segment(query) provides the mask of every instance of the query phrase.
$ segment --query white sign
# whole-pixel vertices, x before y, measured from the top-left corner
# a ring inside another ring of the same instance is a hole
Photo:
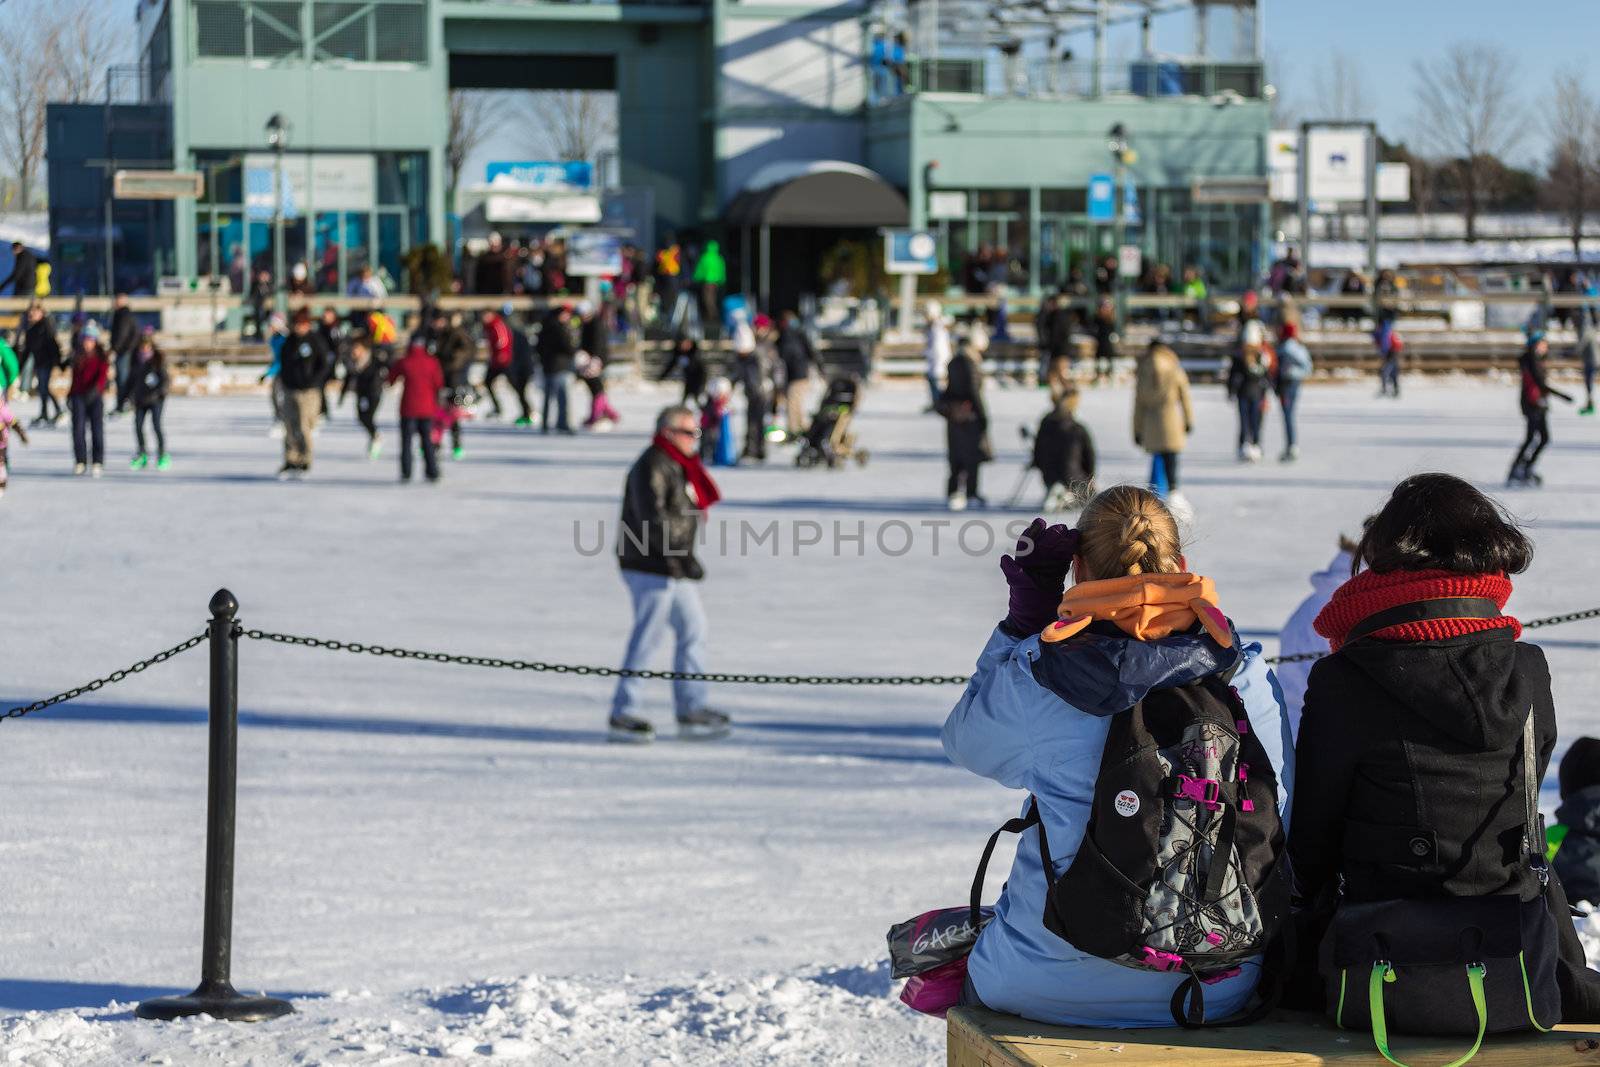
[[[1382,202],[1410,202],[1410,168],[1408,163],[1384,163],[1380,162],[1377,167],[1377,199]]]
[[[939,190],[928,192],[928,218],[935,221],[942,220],[960,220],[968,217],[968,195],[965,191],[953,190]]]
[[[612,276],[620,273],[622,268],[621,239],[616,235],[600,231],[580,231],[572,234],[568,241],[567,274],[575,276]]]
[[[1139,246],[1130,244],[1120,246],[1118,256],[1118,277],[1130,279],[1137,278],[1142,274],[1142,256]]]
[[[1299,132],[1292,130],[1274,130],[1269,133],[1267,143],[1267,160],[1272,200],[1278,202],[1295,202],[1298,198]]]
[[[297,217],[306,212],[367,212],[376,208],[376,174],[374,157],[366,154],[328,154],[284,153],[282,160],[282,185],[280,189],[284,216]],[[278,158],[272,153],[250,153],[243,159],[246,212],[250,218],[271,218],[274,213],[274,191],[277,181]]]
[[[1336,128],[1313,128],[1306,133],[1308,197],[1317,202],[1363,202],[1367,199],[1368,133],[1366,129]]]
[[[557,224],[594,224],[601,221],[602,211],[598,198],[587,195],[513,195],[498,193],[487,197],[485,204],[485,219],[492,223]]]
[[[138,200],[169,200],[198,198],[203,192],[203,178],[201,173],[190,171],[154,170],[117,170],[113,177],[113,195],[115,199]]]

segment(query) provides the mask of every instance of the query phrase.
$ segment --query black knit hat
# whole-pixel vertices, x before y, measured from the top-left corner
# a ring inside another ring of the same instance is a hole
[[[1584,736],[1574,741],[1562,758],[1559,769],[1559,782],[1560,794],[1563,799],[1574,793],[1594,785],[1600,785],[1600,739]]]

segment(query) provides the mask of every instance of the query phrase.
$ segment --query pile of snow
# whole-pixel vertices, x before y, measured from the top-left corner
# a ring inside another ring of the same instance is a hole
[[[131,1003],[115,1003],[106,1008],[31,1012],[0,1021],[0,1043],[6,1062],[41,1067],[70,1064],[145,1062],[173,1064],[266,1057],[268,1062],[390,1064],[435,1057],[454,1061],[497,1060],[531,1065],[585,1063],[673,1064],[743,1062],[802,1067],[842,1064],[935,1064],[943,1057],[942,1033],[932,1024],[906,1034],[906,1011],[895,998],[885,962],[853,967],[739,977],[710,972],[665,985],[636,978],[553,978],[536,975],[385,995],[362,989],[296,1000],[293,1016],[253,1026],[218,1024],[205,1017],[158,1024],[130,1022]]]

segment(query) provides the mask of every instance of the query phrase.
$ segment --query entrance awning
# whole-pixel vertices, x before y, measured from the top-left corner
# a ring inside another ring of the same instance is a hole
[[[728,206],[725,219],[729,225],[743,227],[780,227],[793,226],[854,228],[905,227],[910,221],[906,198],[888,182],[870,169],[839,160],[769,164],[758,171]]]

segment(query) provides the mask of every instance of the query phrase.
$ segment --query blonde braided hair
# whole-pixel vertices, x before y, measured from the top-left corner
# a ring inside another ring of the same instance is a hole
[[[1176,522],[1164,503],[1148,490],[1138,486],[1120,485],[1101,491],[1083,510],[1078,525],[1082,538],[1079,554],[1092,579],[1103,579],[1151,573],[1176,573],[1182,570],[1180,541]]]

